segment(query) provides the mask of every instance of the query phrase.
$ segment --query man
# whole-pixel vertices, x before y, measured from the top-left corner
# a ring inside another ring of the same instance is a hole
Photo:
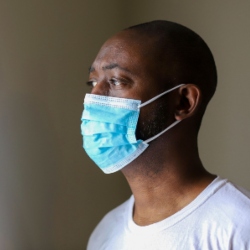
[[[106,215],[93,232],[88,243],[88,250],[104,250],[191,249],[250,249],[250,193],[240,189],[229,182],[206,171],[199,157],[197,142],[197,138],[202,118],[208,103],[215,92],[217,79],[216,68],[212,54],[203,40],[191,30],[178,24],[166,21],[154,21],[125,29],[108,40],[102,47],[90,69],[89,82],[93,91],[85,96],[82,120],[82,132],[84,139],[84,147],[87,153],[106,174],[121,170],[128,182],[133,194],[130,199]]]

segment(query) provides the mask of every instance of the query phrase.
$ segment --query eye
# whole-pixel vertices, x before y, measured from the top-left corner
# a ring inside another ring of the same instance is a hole
[[[87,81],[87,85],[91,87],[95,87],[97,85],[97,81]]]
[[[109,83],[113,85],[118,86],[122,84],[122,83],[119,79],[115,78],[110,78],[112,79],[108,80]]]

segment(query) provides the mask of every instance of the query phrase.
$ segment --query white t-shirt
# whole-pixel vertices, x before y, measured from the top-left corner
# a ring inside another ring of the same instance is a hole
[[[195,200],[178,212],[171,216],[159,222],[146,226],[139,226],[134,223],[132,216],[134,201],[134,196],[107,214],[96,227],[91,236],[88,245],[87,250],[219,250],[223,249],[238,250],[250,250],[250,192],[237,187],[227,180],[217,177],[205,190],[201,192]]]

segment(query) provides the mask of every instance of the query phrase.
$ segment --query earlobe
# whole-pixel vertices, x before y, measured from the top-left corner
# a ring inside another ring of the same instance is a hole
[[[201,92],[198,86],[197,86],[193,84],[187,84],[185,85],[179,89],[179,94],[178,96],[176,110],[175,115],[175,119],[179,121],[194,115],[197,111],[200,103],[201,101]]]

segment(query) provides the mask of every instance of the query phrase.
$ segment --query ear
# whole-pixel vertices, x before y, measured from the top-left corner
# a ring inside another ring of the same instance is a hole
[[[175,119],[180,121],[193,115],[197,112],[198,109],[197,109],[201,101],[201,92],[197,85],[191,84],[187,84],[180,88],[178,94],[179,94],[179,98],[177,98],[177,105],[175,115]]]

